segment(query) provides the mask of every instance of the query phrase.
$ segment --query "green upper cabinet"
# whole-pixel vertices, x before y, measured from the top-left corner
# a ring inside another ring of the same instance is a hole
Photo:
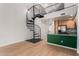
[[[48,43],[50,43],[60,45],[72,48],[77,48],[77,36],[70,36],[63,34],[65,35],[57,34],[59,35],[53,34],[48,34],[47,38],[49,39],[47,39]]]

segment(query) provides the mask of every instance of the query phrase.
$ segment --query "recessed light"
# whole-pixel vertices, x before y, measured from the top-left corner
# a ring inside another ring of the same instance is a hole
[[[74,15],[69,15],[72,16]]]

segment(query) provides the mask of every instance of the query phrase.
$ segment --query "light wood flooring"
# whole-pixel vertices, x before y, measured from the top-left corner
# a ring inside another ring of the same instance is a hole
[[[29,42],[25,41],[18,43],[10,45],[4,47],[0,47],[0,55],[5,56],[77,56],[78,54],[77,55],[76,51],[69,49],[59,47],[55,46],[48,45],[46,41],[43,40],[39,42],[34,44],[34,43]]]

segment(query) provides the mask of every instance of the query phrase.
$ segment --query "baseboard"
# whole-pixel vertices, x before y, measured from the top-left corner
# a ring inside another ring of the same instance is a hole
[[[74,50],[78,50],[77,49],[64,46],[52,43],[50,43],[48,42],[49,45],[52,45],[61,47]]]
[[[79,50],[77,50],[78,55],[79,54]]]
[[[16,40],[18,41],[9,42],[5,44],[0,45],[0,47],[4,47],[9,45],[18,43],[26,40]]]

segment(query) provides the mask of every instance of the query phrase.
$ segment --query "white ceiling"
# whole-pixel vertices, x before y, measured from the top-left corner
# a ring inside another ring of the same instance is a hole
[[[51,5],[57,4],[55,3],[41,3],[41,5],[45,8]]]
[[[71,16],[73,16],[74,17],[76,13],[77,9],[77,6],[73,6],[75,7],[72,7],[62,10],[55,12],[50,13],[46,15],[45,15],[43,19],[52,19],[57,18],[55,19],[59,18],[57,19],[62,18],[64,18],[61,16],[65,16],[63,17],[67,18],[65,17],[66,15],[70,17]],[[61,15],[63,13],[65,13],[65,15]]]
[[[57,4],[55,3],[41,3],[41,5],[45,8],[51,5]],[[64,6],[65,8],[73,5],[76,5],[78,3],[64,3]]]
[[[40,3],[44,8],[48,7],[48,6],[56,4],[57,3]],[[64,3],[64,6],[67,7],[68,7],[72,5],[76,5],[78,3]],[[29,6],[29,9],[32,5],[33,7],[33,3],[24,3],[27,4],[26,6],[27,10]],[[35,4],[37,4],[36,2]],[[38,4],[39,4],[39,3],[38,2]]]

